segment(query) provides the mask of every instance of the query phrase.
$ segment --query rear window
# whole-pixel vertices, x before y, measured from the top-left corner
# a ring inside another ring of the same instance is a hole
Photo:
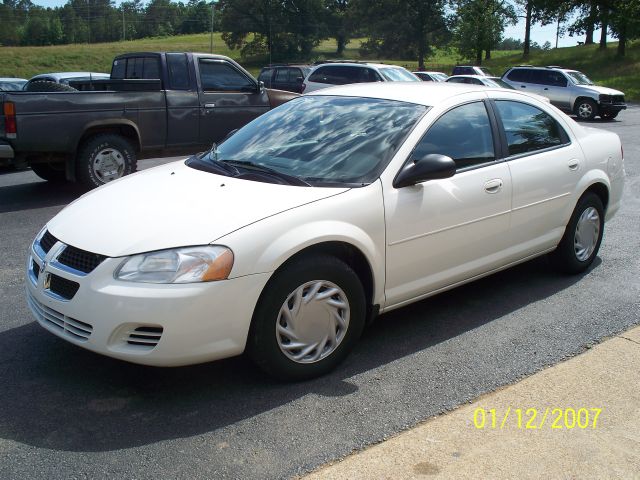
[[[156,56],[150,57],[131,57],[114,60],[112,67],[111,79],[160,79],[160,75],[159,58]]]
[[[360,67],[337,65],[319,67],[315,72],[313,72],[309,78],[310,82],[322,83],[336,85],[341,85],[345,84],[356,83],[360,81],[359,78],[362,68]]]
[[[529,71],[525,69],[513,69],[507,74],[507,78],[512,81],[519,82],[526,82],[528,81]]]

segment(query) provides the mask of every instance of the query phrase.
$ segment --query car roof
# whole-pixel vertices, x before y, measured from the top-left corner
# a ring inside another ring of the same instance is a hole
[[[497,77],[489,77],[484,75],[470,74],[458,74],[460,75],[455,75],[448,77],[451,78],[475,78],[479,79],[494,78],[499,78]]]
[[[33,76],[30,80],[46,77],[51,77],[57,80],[71,78],[81,77],[96,76],[100,76],[109,77],[110,75],[105,73],[97,72],[57,72],[53,73],[48,73],[40,74]]]
[[[369,83],[357,83],[331,87],[311,92],[304,96],[320,96],[324,95],[374,98],[406,102],[420,105],[431,106],[442,102],[451,97],[475,91],[485,91],[492,90],[499,91],[504,89],[495,88],[477,85],[460,84],[441,82],[373,82]]]
[[[432,74],[447,75],[446,73],[438,71],[412,71],[411,73],[417,74],[420,73]]]
[[[321,67],[334,66],[348,66],[365,67],[388,68],[405,68],[399,65],[379,63],[363,62],[345,62],[342,61],[338,62],[333,62],[321,63],[314,66],[316,70]]]
[[[17,82],[22,81],[26,82],[27,80],[28,79],[13,77],[0,77],[0,82]]]

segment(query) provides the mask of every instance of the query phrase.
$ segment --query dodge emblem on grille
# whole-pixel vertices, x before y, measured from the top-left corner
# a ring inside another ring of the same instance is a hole
[[[44,290],[50,289],[51,283],[51,276],[49,273],[45,273],[43,284],[43,289],[46,289]]]

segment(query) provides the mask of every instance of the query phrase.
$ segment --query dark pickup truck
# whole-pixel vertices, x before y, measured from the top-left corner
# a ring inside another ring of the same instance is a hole
[[[235,61],[225,56],[193,53],[145,53],[122,54],[114,59],[110,79],[71,84],[75,87],[61,92],[0,92],[0,165],[30,166],[41,178],[53,181],[77,181],[91,188],[136,171],[136,159],[153,156],[189,154],[207,149],[230,133],[268,110],[298,96],[293,93],[266,89]]]

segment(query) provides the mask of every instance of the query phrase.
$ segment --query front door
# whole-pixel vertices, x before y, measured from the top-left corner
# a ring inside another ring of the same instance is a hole
[[[384,194],[387,242],[386,300],[389,307],[400,305],[410,300],[488,271],[501,264],[502,255],[509,242],[509,224],[511,204],[511,179],[508,164],[499,160],[487,109],[483,101],[477,101],[453,108],[438,118],[419,142],[412,155],[414,159],[431,153],[444,154],[454,159],[458,167],[456,174],[449,179],[433,180],[400,189],[386,187]]]
[[[209,146],[214,142],[220,142],[230,132],[245,125],[255,118],[269,110],[269,99],[266,90],[259,88],[256,82],[230,63],[224,60],[200,58],[198,66],[200,81],[200,125],[199,136],[201,144]]]

